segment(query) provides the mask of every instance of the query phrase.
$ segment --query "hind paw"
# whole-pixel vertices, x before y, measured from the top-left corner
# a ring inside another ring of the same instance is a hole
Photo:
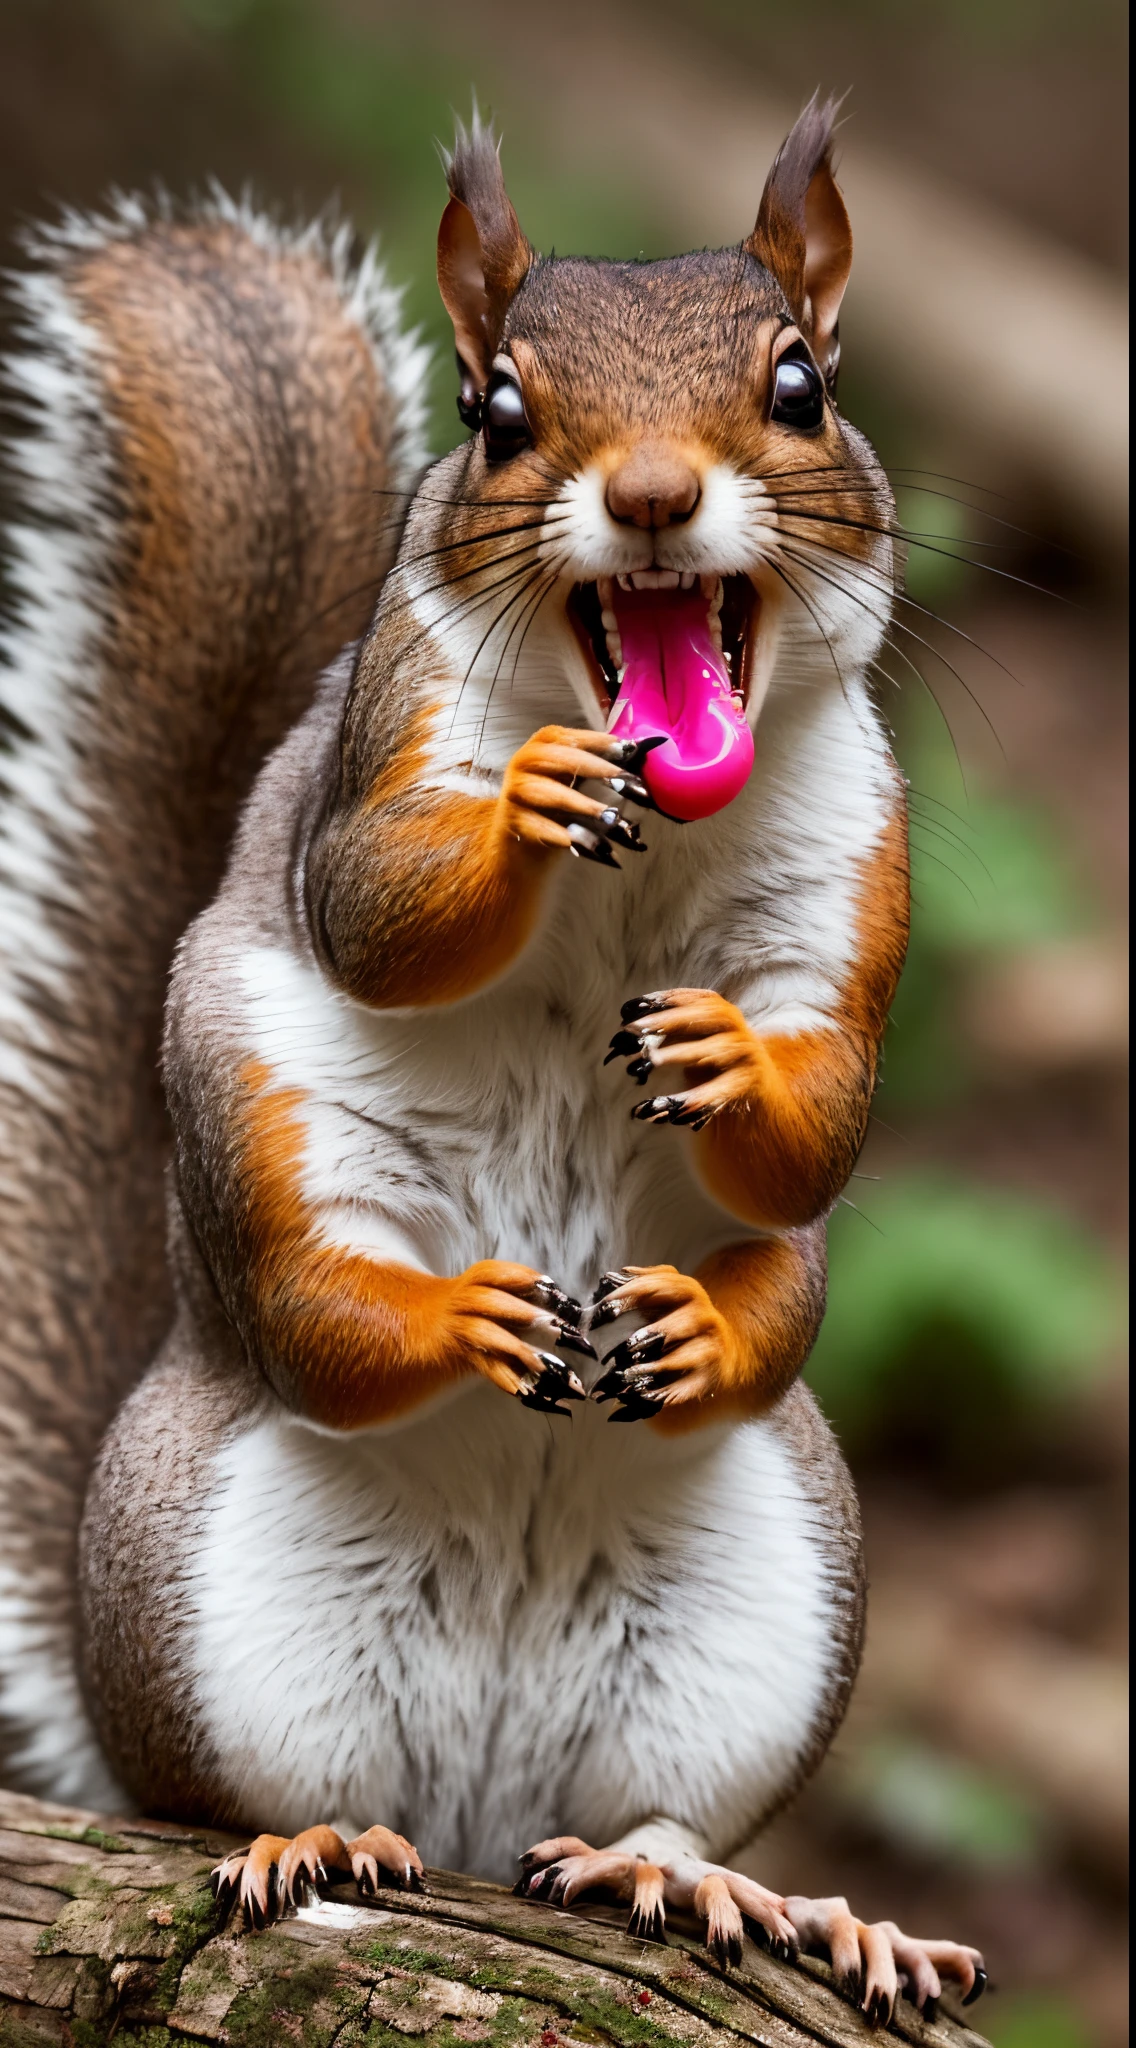
[[[522,1857],[522,1876],[515,1889],[522,1896],[541,1898],[565,1907],[590,1890],[600,1890],[631,1903],[627,1932],[638,1939],[664,1942],[666,1905],[692,1912],[703,1922],[707,1947],[723,1968],[741,1961],[743,1932],[746,1925],[769,1950],[786,1958],[795,1952],[796,1938],[782,1899],[740,1874],[684,1855],[660,1866],[620,1848],[597,1851],[575,1838],[560,1837],[539,1844]]]
[[[403,1837],[379,1825],[348,1841],[330,1826],[317,1825],[291,1838],[260,1834],[246,1851],[226,1857],[211,1873],[214,1894],[223,1904],[238,1897],[246,1927],[262,1928],[305,1901],[308,1891],[321,1883],[355,1881],[364,1897],[372,1894],[382,1882],[405,1889],[425,1889],[424,1872],[416,1850]]]
[[[964,2004],[974,2003],[986,1987],[987,1977],[981,1952],[952,1942],[909,1937],[890,1921],[868,1925],[855,1919],[843,1898],[816,1900],[794,1897],[785,1902],[801,1947],[828,1954],[839,1988],[862,2008],[871,2026],[889,2025],[900,1990],[928,2017],[933,2016],[944,1977],[959,1986]]]

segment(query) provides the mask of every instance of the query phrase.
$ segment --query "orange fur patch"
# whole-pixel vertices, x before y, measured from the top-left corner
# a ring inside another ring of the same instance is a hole
[[[460,1000],[496,978],[524,946],[536,922],[551,850],[510,835],[501,799],[429,791],[421,787],[431,711],[416,713],[401,744],[366,789],[362,800],[333,816],[318,855],[325,882],[315,909],[335,977],[354,998],[376,1007],[426,1006]]]
[[[301,1089],[273,1087],[271,1069],[254,1059],[243,1070],[241,1203],[237,1212],[238,1255],[253,1309],[256,1356],[288,1405],[316,1421],[340,1429],[366,1427],[403,1414],[472,1368],[455,1353],[446,1322],[456,1282],[321,1242],[301,1189],[300,1172],[305,1143]]]
[[[766,1411],[784,1394],[806,1362],[824,1309],[823,1241],[806,1233],[758,1239],[724,1248],[702,1264],[695,1275],[724,1322],[730,1339],[714,1398],[673,1404],[650,1426],[666,1434],[678,1434],[731,1414],[754,1415]]]
[[[900,799],[875,851],[865,867],[859,891],[856,964],[833,1011],[834,1029],[788,1036],[751,1037],[746,1053],[753,1080],[740,1100],[723,1083],[723,1106],[696,1142],[699,1171],[714,1198],[749,1224],[771,1228],[805,1224],[826,1211],[846,1184],[863,1140],[877,1069],[880,1043],[906,951],[909,910],[906,811]],[[689,1070],[688,1085],[698,1082],[697,1069]]]

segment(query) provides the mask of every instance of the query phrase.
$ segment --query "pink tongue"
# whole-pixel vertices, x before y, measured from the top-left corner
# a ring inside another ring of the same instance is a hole
[[[641,773],[661,811],[684,822],[707,817],[729,804],[745,783],[754,760],[753,736],[743,713],[731,696],[729,674],[723,657],[709,638],[707,599],[698,591],[625,591],[617,585],[614,598],[625,668],[610,729],[617,736],[639,740],[663,735],[666,741],[648,753]]]

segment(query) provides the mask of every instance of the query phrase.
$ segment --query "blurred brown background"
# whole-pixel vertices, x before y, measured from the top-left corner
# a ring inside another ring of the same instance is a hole
[[[180,194],[214,176],[295,212],[337,199],[365,234],[377,230],[413,313],[439,343],[435,446],[457,439],[450,360],[431,270],[442,183],[434,148],[476,91],[504,128],[506,174],[525,227],[539,246],[617,255],[736,240],[748,229],[775,144],[813,86],[849,91],[842,170],[858,244],[844,327],[843,403],[889,463],[914,549],[885,700],[912,789],[916,924],[869,1145],[832,1232],[832,1306],[811,1374],[856,1466],[865,1504],[873,1585],[867,1666],[848,1724],[813,1788],[745,1860],[770,1885],[847,1893],[859,1912],[982,1943],[1000,1989],[981,2016],[1000,2048],[1117,2048],[1125,2039],[1124,1411],[1119,1261],[1124,1241],[1125,867],[1124,455],[1125,26],[1117,0],[826,0],[794,9],[762,0],[572,1],[424,0],[412,11],[374,0],[3,0],[0,9],[0,225],[160,180]]]

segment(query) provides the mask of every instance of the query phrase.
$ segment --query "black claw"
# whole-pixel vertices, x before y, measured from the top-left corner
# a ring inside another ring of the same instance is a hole
[[[577,1354],[595,1360],[598,1355],[593,1346],[578,1330],[571,1326],[561,1322],[557,1339],[558,1346]]]
[[[553,1887],[561,1872],[561,1865],[555,1862],[542,1868],[528,1880],[527,1896],[537,1898],[546,1898],[550,1896]]]
[[[606,1297],[627,1283],[630,1276],[624,1271],[608,1271],[601,1278],[591,1295],[591,1303],[593,1307],[604,1301]]]
[[[680,1120],[678,1113],[686,1109],[685,1099],[680,1096],[656,1096],[636,1104],[631,1111],[631,1116],[637,1120],[644,1121],[674,1123]]]
[[[575,1372],[562,1360],[553,1354],[538,1350],[537,1355],[545,1368],[545,1377],[554,1378],[558,1383],[559,1390],[564,1397],[577,1400],[586,1399],[586,1391]]]
[[[939,1999],[933,1995],[929,1995],[919,2009],[924,2019],[932,2024],[937,2020],[939,2013]]]
[[[705,1119],[704,1112],[700,1109],[685,1107],[680,1111],[672,1111],[670,1121],[676,1125],[696,1128],[701,1126]],[[680,1098],[672,1098],[672,1102],[676,1102]]]
[[[640,775],[647,755],[654,749],[666,742],[666,735],[658,735],[639,740],[625,739],[613,740],[609,746],[608,758],[612,763],[621,765]]]
[[[645,1913],[638,1907],[632,1909],[627,1925],[627,1933],[634,1938],[666,1946],[664,1917],[660,1907],[654,1906],[649,1913]]]
[[[630,1062],[626,1070],[629,1079],[637,1086],[644,1085],[649,1079],[653,1070],[653,1063],[649,1055],[643,1054]]]
[[[649,1330],[632,1338],[625,1339],[605,1355],[602,1362],[609,1370],[605,1379],[612,1373],[628,1373],[631,1368],[654,1363],[662,1356],[666,1348],[667,1340],[664,1333]],[[601,1380],[593,1391],[604,1385],[606,1380]]]
[[[636,775],[628,774],[609,779],[609,786],[616,795],[658,815],[665,816],[644,782]]]
[[[665,998],[657,995],[648,995],[630,999],[621,1005],[621,1017],[624,1024],[628,1024],[639,1018],[659,1013],[666,1008]]]
[[[607,807],[594,818],[594,829],[628,850],[646,851],[647,847],[641,838],[638,825],[633,821],[626,820],[615,807]]]
[[[636,775],[641,776],[648,754],[666,743],[668,735],[662,734],[627,743],[631,746],[632,752],[624,756],[625,763]]]
[[[961,2003],[965,2006],[973,2004],[982,1996],[988,1985],[988,1973],[982,1969],[976,1969],[974,1985],[963,1999]]]
[[[866,2011],[866,2016],[869,2027],[877,2029],[890,2023],[892,2008],[892,2001],[886,1992],[878,1990],[873,1993]]]
[[[607,1054],[604,1059],[604,1065],[619,1057],[636,1057],[643,1051],[641,1035],[628,1029],[620,1029],[612,1036]]]
[[[618,868],[618,862],[606,840],[596,831],[589,831],[586,825],[569,825],[569,854],[575,854],[578,860],[597,860],[603,868]]]
[[[570,1410],[558,1404],[565,1399],[578,1401],[586,1398],[586,1392],[578,1377],[563,1361],[552,1354],[538,1350],[536,1354],[544,1369],[538,1382],[524,1382],[516,1395],[521,1403],[541,1413],[570,1416]]]
[[[583,1312],[582,1304],[559,1287],[550,1276],[541,1275],[532,1287],[528,1296],[535,1304],[551,1311],[562,1321],[577,1328]]]
[[[630,1312],[626,1306],[617,1301],[603,1304],[593,1311],[589,1319],[589,1328],[592,1332],[619,1319],[623,1315]]]
[[[736,1933],[732,1933],[729,1938],[727,1946],[727,1965],[737,1966],[741,1964],[743,1950],[741,1939]]]
[[[607,1400],[618,1400],[626,1389],[626,1383],[622,1371],[603,1375],[592,1387],[592,1400],[602,1406]]]
[[[543,1415],[565,1417],[571,1420],[571,1411],[566,1407],[560,1405],[556,1397],[544,1394],[537,1390],[532,1390],[527,1392],[521,1392],[518,1396],[520,1403]]]

